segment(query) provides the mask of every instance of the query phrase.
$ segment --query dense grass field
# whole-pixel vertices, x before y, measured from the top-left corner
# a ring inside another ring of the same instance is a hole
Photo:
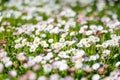
[[[120,80],[120,4],[119,0],[115,2],[112,0],[54,0],[0,0],[0,80]]]

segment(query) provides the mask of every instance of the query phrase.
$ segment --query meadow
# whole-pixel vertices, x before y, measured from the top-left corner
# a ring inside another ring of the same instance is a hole
[[[120,80],[120,4],[119,0],[115,3],[114,1],[110,0],[111,1],[103,0],[0,0],[0,80]]]

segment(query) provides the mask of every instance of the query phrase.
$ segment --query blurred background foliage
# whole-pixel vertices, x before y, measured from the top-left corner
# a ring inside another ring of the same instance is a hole
[[[120,0],[105,0],[106,3],[109,4],[113,3],[119,5],[120,5]],[[1,3],[7,2],[11,0],[0,0]],[[56,0],[56,2],[59,2],[61,0]],[[93,0],[95,2],[99,0]]]

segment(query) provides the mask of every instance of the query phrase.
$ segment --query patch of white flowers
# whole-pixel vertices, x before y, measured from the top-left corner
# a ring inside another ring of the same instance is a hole
[[[104,16],[100,17],[98,16],[100,12],[106,8],[106,4],[104,0],[100,0],[96,1],[96,11],[92,13],[92,7],[95,0],[60,0],[58,5],[57,0],[8,0],[10,1],[3,5],[8,9],[3,10],[0,14],[0,23],[1,21],[0,29],[0,33],[6,32],[0,35],[6,35],[5,39],[12,39],[12,41],[8,41],[8,44],[1,42],[0,45],[3,44],[1,48],[5,48],[0,50],[0,73],[3,74],[7,73],[11,78],[19,78],[19,80],[73,80],[77,77],[81,80],[120,80],[120,72],[119,68],[120,64],[120,60],[116,62],[112,65],[116,68],[114,69],[107,78],[106,76],[108,67],[107,63],[112,55],[115,60],[119,60],[120,35],[118,35],[120,28],[120,21],[116,18],[118,18],[117,14],[111,11],[105,11]],[[84,5],[85,9],[80,11],[73,8],[80,3],[79,7]],[[16,21],[16,26],[12,26],[11,22],[6,22],[10,18],[14,18],[13,22]],[[100,24],[90,24],[90,22],[96,22],[100,22]],[[20,19],[22,22],[26,21],[25,25],[16,19]],[[88,75],[83,76],[79,75],[84,73]],[[85,16],[90,12],[90,16]],[[89,74],[87,73],[92,73],[89,79]],[[12,29],[12,35],[9,35]],[[15,7],[15,10],[11,9]],[[31,23],[27,23],[28,20]],[[33,24],[35,20],[36,24]],[[2,10],[1,8],[0,6],[0,10]],[[6,21],[4,21],[4,17],[5,19]],[[106,63],[105,65],[105,61],[107,61]],[[1,79],[1,74],[0,77]]]

